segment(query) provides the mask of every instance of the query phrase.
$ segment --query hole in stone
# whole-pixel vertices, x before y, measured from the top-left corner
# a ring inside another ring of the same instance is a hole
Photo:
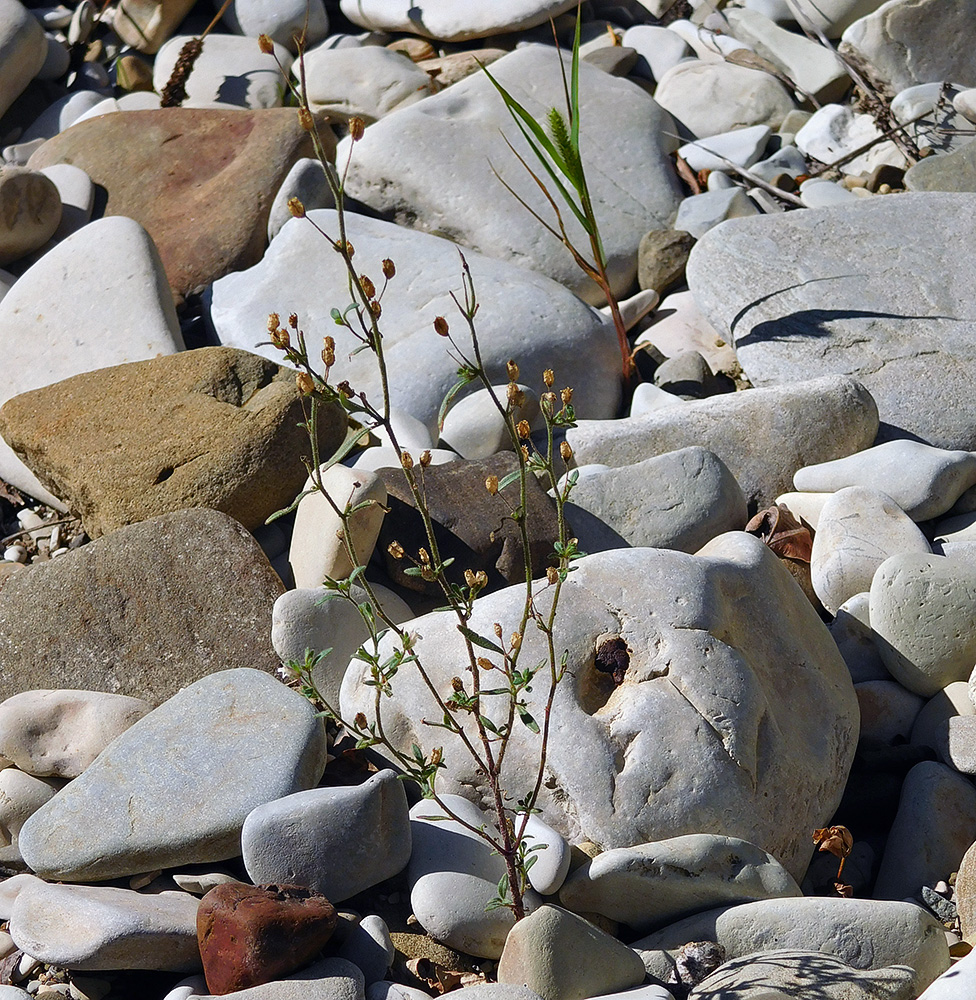
[[[593,657],[577,675],[577,697],[581,708],[588,714],[593,715],[603,708],[614,691],[623,681],[626,670],[629,665],[629,652],[625,641],[619,637],[610,637],[598,642]]]
[[[155,481],[155,484],[159,484],[169,479],[173,474],[175,470],[173,467],[164,467],[158,474]]]

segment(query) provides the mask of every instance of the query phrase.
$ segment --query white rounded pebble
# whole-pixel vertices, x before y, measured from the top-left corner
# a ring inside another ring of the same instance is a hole
[[[823,506],[813,544],[810,567],[813,589],[827,610],[833,612],[853,595],[869,589],[876,570],[890,556],[903,553],[931,553],[930,547],[922,532],[890,497],[876,490],[855,486],[837,491]]]

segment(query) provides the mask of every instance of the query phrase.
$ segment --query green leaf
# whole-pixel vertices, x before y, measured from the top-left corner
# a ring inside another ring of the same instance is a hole
[[[466,386],[475,380],[478,376],[477,372],[471,369],[463,368],[458,370],[459,379],[449,391],[442,402],[438,414],[438,429],[443,430],[444,423],[448,410],[456,395]]]
[[[479,723],[488,731],[499,736],[499,731],[493,722],[487,717],[483,715],[478,715]]]
[[[403,569],[404,575],[414,577],[422,577],[422,569],[419,567],[407,567]]]
[[[306,496],[317,491],[315,487],[301,491],[293,502],[286,507],[275,512],[268,517],[265,523],[269,524],[281,517],[290,513],[296,509],[302,499]]]
[[[504,656],[504,650],[495,643],[467,627],[458,623],[456,627],[458,631],[470,641],[473,645],[490,650]]]
[[[528,710],[522,706],[517,706],[518,713],[521,721],[529,730],[536,734],[540,733],[540,729],[538,724]]]
[[[504,476],[498,485],[498,491],[501,492],[508,486],[519,479],[521,474],[519,469]]]
[[[354,421],[350,421],[343,441],[321,468],[322,473],[343,460],[363,439],[369,435],[370,431],[366,428]],[[315,492],[314,489],[306,492]]]

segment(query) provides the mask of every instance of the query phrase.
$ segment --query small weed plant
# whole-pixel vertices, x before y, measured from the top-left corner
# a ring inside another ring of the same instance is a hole
[[[531,437],[529,422],[518,417],[525,401],[516,361],[507,362],[508,389],[496,393],[482,358],[476,326],[479,305],[470,268],[461,254],[461,292],[452,294],[463,336],[456,336],[447,317],[437,316],[432,325],[458,364],[458,378],[440,409],[441,424],[452,400],[465,388],[480,383],[504,420],[518,467],[503,478],[488,475],[484,488],[506,506],[505,515],[518,526],[524,555],[524,597],[518,622],[508,634],[498,621],[487,634],[471,628],[473,608],[489,581],[484,570],[465,569],[463,585],[449,580],[445,572],[453,560],[442,557],[425,493],[430,451],[415,456],[400,447],[391,415],[388,364],[382,327],[382,301],[396,281],[396,262],[383,259],[379,275],[360,272],[347,231],[343,192],[354,145],[363,136],[365,124],[355,117],[349,122],[350,155],[341,174],[329,160],[305,93],[302,48],[298,86],[290,82],[301,124],[309,133],[335,199],[337,232],[326,233],[295,198],[289,204],[292,215],[315,227],[345,265],[350,303],[330,310],[333,321],[356,341],[355,351],[372,352],[383,392],[376,404],[345,381],[335,381],[336,342],[326,334],[316,358],[294,313],[283,324],[278,314],[269,315],[269,341],[296,370],[311,454],[306,463],[311,484],[281,515],[290,512],[309,493],[321,493],[341,523],[341,540],[353,570],[346,579],[325,579],[326,599],[351,602],[361,617],[369,636],[354,656],[365,665],[374,700],[371,713],[343,719],[339,705],[328,703],[315,684],[312,671],[331,650],[307,651],[304,660],[285,665],[291,680],[328,717],[355,739],[357,748],[377,747],[451,819],[481,837],[503,860],[505,871],[490,907],[509,907],[517,920],[525,916],[525,893],[535,854],[526,839],[526,826],[542,791],[554,695],[565,672],[568,652],[556,649],[555,626],[561,591],[580,553],[566,523],[565,507],[577,475],[567,470],[573,453],[565,441],[556,445],[557,431],[574,425],[571,387],[557,390],[553,371],[543,371],[540,407],[544,430]],[[365,571],[369,553],[357,551],[353,517],[372,501],[342,505],[330,494],[322,476],[330,466],[343,460],[372,429],[382,429],[399,456],[403,477],[425,528],[426,544],[409,553],[395,540],[387,551],[410,564],[404,572],[437,586],[463,644],[463,665],[446,690],[439,690],[424,663],[418,634],[402,627],[387,613]],[[451,736],[449,751],[468,754],[484,778],[491,822],[475,827],[456,814],[438,791],[438,779],[446,765],[444,746],[397,745],[384,726],[384,702],[392,696],[399,671],[414,670],[428,691],[437,713],[422,722]],[[531,476],[540,477],[555,499],[557,535],[545,578],[533,579],[527,519],[527,485]],[[515,790],[505,787],[502,775],[505,756],[517,726],[538,735],[538,752],[531,787]],[[317,429],[323,406],[344,409],[350,429],[338,450],[330,456],[319,455]],[[545,660],[523,663],[523,637],[530,628],[545,636]],[[534,684],[545,685],[544,710],[538,719],[531,714],[525,697]],[[261,36],[262,50],[274,52],[269,38]]]

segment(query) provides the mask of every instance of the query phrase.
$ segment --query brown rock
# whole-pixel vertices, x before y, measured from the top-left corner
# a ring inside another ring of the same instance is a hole
[[[199,509],[170,514],[130,526],[48,562],[33,565],[6,580],[0,592],[0,699],[34,688],[69,688],[116,693],[142,698],[155,706],[196,680],[224,668],[246,666],[273,672],[281,665],[270,644],[271,608],[284,589],[255,540],[233,519],[216,511]]]
[[[485,593],[524,580],[524,557],[519,528],[509,515],[520,499],[517,480],[493,496],[487,492],[485,481],[492,474],[500,481],[518,467],[514,453],[503,452],[482,460],[452,462],[427,468],[423,473],[426,495],[442,560],[453,557],[456,561],[445,571],[449,580],[464,586],[464,570],[484,570],[490,579]],[[400,469],[381,469],[376,471],[386,484],[390,509],[384,520],[377,547],[384,554],[388,575],[402,586],[432,595],[441,595],[438,584],[403,574],[404,569],[413,565],[409,557],[417,558],[420,546],[429,547],[423,527]],[[527,483],[527,517],[533,578],[544,575],[554,540],[558,538],[555,504],[531,473]],[[408,557],[396,561],[387,551],[393,541],[399,542]]]
[[[71,127],[48,141],[30,159],[31,170],[59,162],[80,166],[108,194],[103,214],[128,216],[141,224],[156,243],[176,300],[230,272],[248,269],[260,260],[266,244],[267,223],[273,198],[292,165],[300,158],[313,155],[309,136],[299,125],[294,109],[239,110],[169,108],[100,116]],[[319,129],[330,156],[334,156],[335,137],[327,127]]]
[[[955,883],[955,893],[954,897],[960,922],[960,931],[964,940],[971,944],[976,944],[976,843],[973,843],[966,852],[960,864]]]
[[[57,229],[62,215],[62,204],[57,188],[47,176],[38,172],[15,167],[0,169],[0,267],[15,261],[44,245]]]
[[[293,373],[258,355],[230,347],[212,347],[96,370],[12,398],[0,410],[0,434],[51,491],[78,512],[91,538],[147,518],[188,507],[208,507],[225,512],[253,531],[270,515],[290,503],[300,491],[307,473],[300,458],[310,451],[306,433],[296,425],[304,418]],[[319,423],[321,454],[331,454],[344,437],[345,418],[337,407],[322,407]]]
[[[325,896],[313,890],[293,885],[269,885],[253,886],[240,883],[225,883],[209,891],[201,901],[197,917],[198,940],[208,988],[212,994],[221,995],[263,984],[287,976],[311,960],[329,940],[336,926],[337,916],[335,909]]]
[[[113,22],[114,30],[126,43],[147,54],[153,54],[173,34],[183,19],[194,6],[195,0],[121,0]]]
[[[675,230],[650,230],[641,240],[638,250],[638,283],[641,290],[654,289],[662,297],[668,292],[685,283],[685,269],[690,252],[696,240],[687,232]]]

